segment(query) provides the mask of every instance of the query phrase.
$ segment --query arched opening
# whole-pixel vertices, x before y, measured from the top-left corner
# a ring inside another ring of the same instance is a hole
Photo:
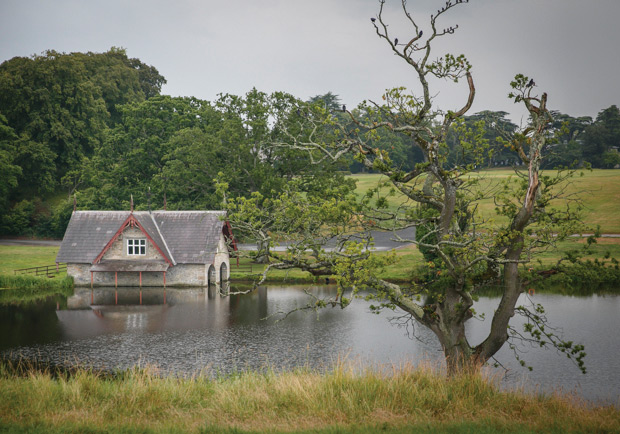
[[[216,284],[216,270],[214,266],[214,265],[211,264],[209,267],[208,272],[208,285],[212,285]]]
[[[228,280],[227,265],[225,262],[223,262],[220,267],[220,283],[224,282]]]

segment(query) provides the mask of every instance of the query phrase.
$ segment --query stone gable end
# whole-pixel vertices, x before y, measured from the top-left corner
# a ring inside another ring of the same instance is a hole
[[[141,230],[135,227],[133,228],[128,226],[119,237],[106,252],[102,258],[102,260],[135,260],[139,261],[144,260],[164,260],[163,256],[157,250]],[[127,255],[127,247],[126,240],[129,239],[146,239],[146,255]]]
[[[216,280],[219,284],[221,277],[225,280],[228,280],[230,276],[230,270],[229,255],[227,246],[225,238],[223,234],[221,234],[219,240],[214,260],[214,264],[216,272]],[[224,263],[225,271],[222,276],[221,276],[220,269]],[[208,272],[208,265],[207,267],[207,274]]]

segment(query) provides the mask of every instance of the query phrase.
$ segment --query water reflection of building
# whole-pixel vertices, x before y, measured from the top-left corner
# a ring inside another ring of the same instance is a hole
[[[228,312],[229,297],[220,297],[221,290],[219,286],[212,285],[198,289],[144,288],[112,288],[78,289],[73,296],[67,298],[67,310],[58,310],[56,314],[67,337],[73,339],[84,338],[100,334],[132,332],[130,331],[159,332],[165,330],[185,330],[204,327],[223,328],[227,326],[228,314],[222,316],[222,312]]]
[[[134,288],[104,288],[79,290],[68,302],[69,309],[57,312],[65,339],[74,341],[72,348],[76,351],[84,345],[93,353],[116,351],[133,357],[144,356],[152,359],[169,360],[192,366],[214,364],[218,366],[259,367],[274,363],[280,366],[293,366],[306,361],[312,365],[323,364],[330,354],[339,355],[331,349],[354,344],[352,331],[354,320],[338,321],[354,312],[328,309],[321,311],[321,321],[314,313],[298,312],[277,323],[283,317],[277,312],[288,312],[311,301],[301,287],[259,288],[247,294],[234,294],[252,288],[227,288],[212,287],[197,289],[166,289],[164,302],[164,288],[152,288],[141,290]],[[318,296],[334,296],[335,287],[309,288]],[[223,291],[234,295],[221,296]]]

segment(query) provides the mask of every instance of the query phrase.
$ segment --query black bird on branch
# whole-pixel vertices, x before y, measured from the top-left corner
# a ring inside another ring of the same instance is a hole
[[[395,44],[397,47],[398,43],[398,38],[395,38],[394,42],[394,46]]]
[[[374,23],[376,20],[374,17],[369,19],[372,20],[370,21]]]
[[[527,88],[535,86],[535,83],[533,79],[530,79],[530,80],[527,85],[526,87],[529,87]]]
[[[343,112],[346,112],[346,105],[343,104],[342,109]]]
[[[423,34],[423,32],[421,29],[418,35],[418,38],[421,38]]]

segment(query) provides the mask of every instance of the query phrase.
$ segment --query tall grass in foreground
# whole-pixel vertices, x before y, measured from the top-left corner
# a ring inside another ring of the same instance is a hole
[[[120,432],[219,432],[223,429],[262,431],[324,430],[328,432],[356,432],[416,430],[462,432],[523,431],[568,432],[574,431],[615,432],[620,431],[620,411],[612,407],[592,407],[569,395],[542,396],[516,392],[501,392],[493,382],[476,374],[465,374],[448,380],[429,366],[415,368],[409,365],[392,368],[389,372],[338,366],[328,373],[321,373],[308,369],[289,372],[248,372],[217,379],[201,376],[189,378],[159,377],[148,370],[135,370],[113,377],[78,368],[69,375],[32,370],[20,373],[7,364],[0,367],[0,429],[18,432]]]

